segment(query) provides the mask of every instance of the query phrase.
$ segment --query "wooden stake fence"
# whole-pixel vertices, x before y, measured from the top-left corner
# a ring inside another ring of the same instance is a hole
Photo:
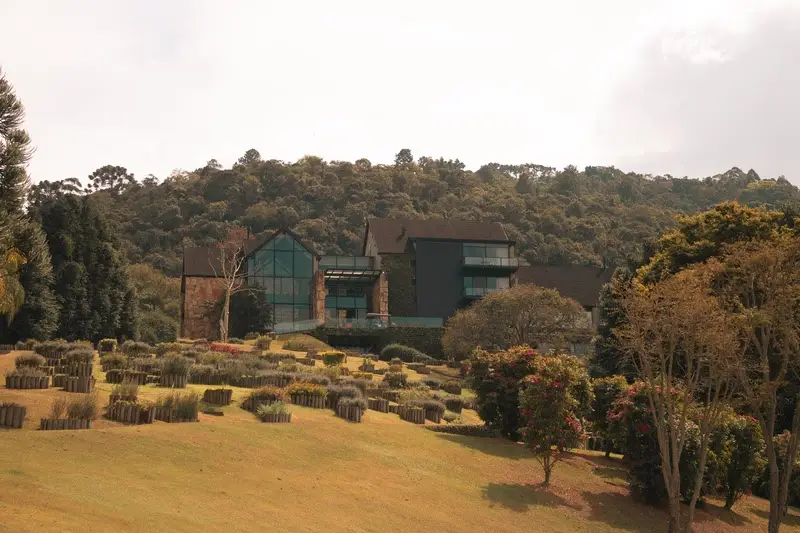
[[[4,406],[0,406],[0,427],[20,429],[23,425],[26,413],[26,407],[19,405],[8,405]]]
[[[69,376],[65,378],[64,390],[67,392],[84,393],[89,393],[93,391],[95,383],[95,377],[71,377]]]
[[[326,397],[319,395],[297,394],[291,394],[291,403],[301,406],[322,409],[326,407]]]
[[[412,407],[400,406],[399,413],[401,419],[417,424],[424,424],[426,419],[425,414],[425,410],[420,407]]]
[[[385,413],[389,412],[389,401],[385,399],[381,398],[368,398],[368,409],[374,410]]]
[[[187,375],[169,374],[162,374],[160,377],[160,386],[164,387],[175,388],[185,388],[187,383]]]
[[[40,419],[40,430],[68,430],[91,429],[91,420],[85,419]]]
[[[15,375],[10,376],[6,375],[6,388],[11,389],[44,389],[48,388],[50,379],[49,376],[23,376]]]
[[[231,403],[232,399],[232,389],[206,389],[204,393],[203,400],[207,403],[215,405],[227,405]]]
[[[273,423],[291,423],[291,413],[277,413],[264,415],[263,416],[262,422]]]

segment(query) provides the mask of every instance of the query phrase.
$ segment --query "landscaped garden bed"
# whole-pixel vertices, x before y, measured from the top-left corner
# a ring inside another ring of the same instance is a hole
[[[381,398],[368,398],[368,409],[385,413],[389,412],[389,401],[385,399]]]
[[[39,430],[68,430],[91,429],[91,420],[85,419],[41,419]]]
[[[18,371],[13,371],[6,374],[5,381],[6,388],[11,389],[45,389],[49,387],[50,378],[41,371],[22,373]]]
[[[232,400],[232,389],[226,389],[206,389],[204,392],[203,401],[209,404],[216,405],[229,405]]]
[[[287,406],[282,402],[278,401],[268,405],[266,404],[259,405],[258,409],[255,412],[256,416],[263,422],[270,423],[287,423],[291,422],[291,414],[289,411]]]
[[[155,410],[152,406],[129,401],[118,401],[109,405],[106,412],[106,418],[126,424],[152,424],[155,418]]]
[[[327,389],[323,386],[304,382],[296,382],[287,387],[286,392],[290,398],[292,404],[301,406],[321,409],[326,407],[326,397],[328,393]]]
[[[284,401],[286,394],[282,389],[271,386],[266,386],[255,390],[248,395],[242,402],[241,407],[246,410],[253,412],[257,412],[258,408],[263,405],[269,405]]]
[[[417,424],[424,424],[426,418],[425,413],[425,409],[418,407],[412,407],[404,405],[401,405],[398,413],[401,419]]]
[[[94,390],[95,382],[95,378],[91,376],[85,377],[78,377],[66,376],[64,384],[64,391],[76,393],[90,393]]]
[[[198,394],[194,392],[189,392],[182,394],[176,392],[168,395],[162,396],[158,398],[154,407],[154,418],[157,420],[170,423],[185,422],[197,422],[198,416],[200,405],[200,399]]]

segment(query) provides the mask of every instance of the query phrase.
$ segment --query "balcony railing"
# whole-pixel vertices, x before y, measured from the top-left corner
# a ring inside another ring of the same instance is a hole
[[[467,298],[479,298],[487,295],[491,293],[506,290],[506,288],[487,288],[483,287],[479,288],[475,287],[465,287],[463,290],[463,296]]]
[[[367,256],[321,256],[319,263],[319,268],[322,270],[336,269],[351,270],[372,270],[374,267],[374,258]]]
[[[324,324],[327,327],[334,327],[350,329],[383,329],[393,327],[410,327],[437,328],[443,326],[443,319],[436,317],[392,317],[382,318],[326,318]]]
[[[514,269],[519,266],[519,258],[515,257],[478,257],[468,256],[463,258],[463,265],[473,267],[503,268]]]

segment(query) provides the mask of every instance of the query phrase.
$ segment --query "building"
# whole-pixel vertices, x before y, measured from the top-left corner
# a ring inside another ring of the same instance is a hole
[[[255,238],[242,228],[232,231],[224,242],[214,247],[185,248],[181,286],[182,304],[181,337],[214,338],[217,334],[216,322],[209,311],[224,295],[224,271],[237,270],[240,280],[265,292],[278,332],[309,330],[321,324],[337,327],[360,327],[372,324],[400,326],[439,327],[460,308],[489,293],[509,288],[518,283],[533,283],[558,289],[564,295],[574,297],[594,316],[600,289],[610,275],[605,270],[580,267],[520,267],[514,244],[499,223],[445,220],[385,219],[370,218],[366,223],[361,256],[321,256],[289,229],[281,229],[264,238]]]

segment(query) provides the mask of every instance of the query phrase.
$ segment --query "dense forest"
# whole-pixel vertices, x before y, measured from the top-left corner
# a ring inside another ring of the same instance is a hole
[[[627,173],[612,167],[565,168],[561,170],[533,164],[515,165],[488,164],[475,171],[467,170],[461,161],[413,157],[407,148],[397,153],[394,165],[374,165],[364,158],[354,162],[326,161],[309,155],[293,163],[262,159],[256,150],[250,150],[231,168],[223,168],[214,160],[193,172],[176,172],[162,181],[150,175],[139,181],[123,167],[108,165],[97,170],[81,184],[76,180],[38,184],[31,194],[52,194],[54,188],[91,194],[116,229],[129,262],[150,264],[171,277],[180,275],[182,246],[208,244],[222,237],[230,224],[245,225],[257,234],[284,226],[291,227],[316,247],[320,253],[359,254],[366,216],[472,219],[503,222],[509,235],[518,242],[519,255],[531,263],[617,265],[641,258],[643,246],[674,225],[675,215],[705,210],[720,202],[734,200],[747,205],[778,207],[798,202],[800,191],[783,177],[762,180],[754,170],[745,172],[737,168],[702,180]]]

